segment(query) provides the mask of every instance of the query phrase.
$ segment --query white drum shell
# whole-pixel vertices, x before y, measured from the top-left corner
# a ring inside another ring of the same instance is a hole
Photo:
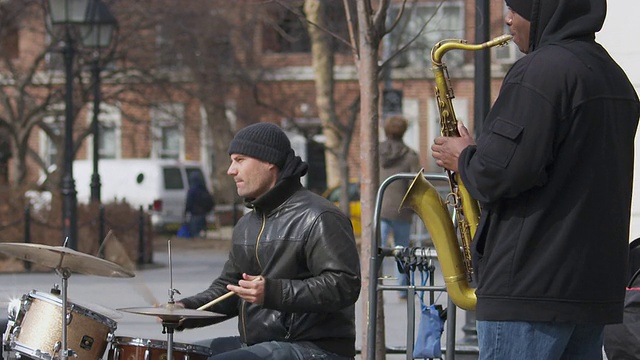
[[[23,295],[21,304],[15,320],[6,330],[5,341],[9,342],[8,346],[11,350],[35,359],[49,360],[61,358],[62,332],[62,299],[54,295],[33,290],[29,294]],[[105,316],[84,307],[67,301],[67,348],[71,350],[69,358],[74,358],[80,360],[94,360],[102,358],[117,326],[115,321]]]

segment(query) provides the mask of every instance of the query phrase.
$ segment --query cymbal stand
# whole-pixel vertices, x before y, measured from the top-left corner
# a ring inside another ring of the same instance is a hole
[[[163,328],[167,335],[167,360],[173,360],[173,338],[175,329],[179,326],[180,322],[179,319],[171,318],[163,318],[162,321]],[[170,286],[168,292],[169,297],[168,306],[172,306],[175,304],[174,297],[175,293],[180,294],[180,293],[177,289],[173,288],[173,279],[171,244],[171,240],[168,240],[168,256],[169,260],[170,282]]]
[[[62,298],[62,316],[61,320],[62,326],[62,334],[61,353],[60,360],[67,360],[69,356],[74,354],[73,350],[67,348],[67,322],[68,324],[67,312],[68,296],[67,298],[68,290],[68,280],[71,275],[71,271],[67,268],[63,268],[59,266],[55,268],[55,272],[62,278],[62,288],[61,292]],[[62,255],[60,263],[61,264],[64,257]]]
[[[175,319],[163,319],[162,324],[167,334],[167,360],[173,360],[173,337],[175,329],[179,326],[179,321]]]

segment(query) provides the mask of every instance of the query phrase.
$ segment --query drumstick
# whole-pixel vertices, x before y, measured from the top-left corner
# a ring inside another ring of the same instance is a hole
[[[235,294],[232,290],[221,296],[197,308],[197,310],[204,310],[224,300],[229,298]],[[259,276],[252,280],[253,281],[264,280],[263,276]],[[185,318],[179,320],[179,326],[183,324]]]
[[[197,308],[197,310],[204,310],[224,300],[229,298],[235,294],[235,292],[231,291],[229,291],[229,292]],[[256,281],[263,280],[263,276],[258,276],[253,280],[251,281]]]
[[[197,308],[197,310],[204,310],[224,300],[229,298],[235,294],[233,291],[229,291],[229,292]]]
[[[201,306],[196,309],[199,310],[204,310],[209,307],[228,298],[229,298],[235,294],[234,292],[230,291],[229,292],[213,300],[208,303]],[[178,325],[179,323],[179,326],[183,324],[185,318],[179,320]]]

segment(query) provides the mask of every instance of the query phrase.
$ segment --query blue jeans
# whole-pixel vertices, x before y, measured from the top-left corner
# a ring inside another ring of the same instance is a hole
[[[192,214],[189,221],[189,228],[191,235],[192,238],[196,238],[200,237],[200,232],[205,229],[206,225],[206,216],[204,215],[194,215]]]
[[[602,360],[603,333],[604,325],[578,325],[566,323],[532,322],[502,321],[477,321],[477,326],[479,349],[479,360],[508,360],[513,359],[542,360]]]
[[[408,247],[410,242],[411,222],[399,221],[395,220],[381,219],[380,229],[382,245],[384,244],[390,232],[392,232],[395,246]],[[409,285],[409,281],[406,275],[397,270],[396,269],[396,274],[399,279],[399,284],[404,286]]]
[[[324,351],[313,344],[309,342],[280,342],[274,341],[261,343],[250,346],[243,344],[238,336],[215,338],[210,342],[210,346],[214,354],[208,360],[256,360],[260,359],[267,360],[297,360],[314,359],[341,360],[354,359],[350,357],[345,357]]]

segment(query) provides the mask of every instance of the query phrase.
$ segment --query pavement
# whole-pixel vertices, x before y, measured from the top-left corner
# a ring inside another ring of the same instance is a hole
[[[69,302],[89,310],[87,317],[94,317],[87,326],[91,328],[108,323],[108,318],[118,324],[113,336],[122,341],[129,340],[150,340],[154,342],[168,341],[168,335],[164,333],[162,325],[156,317],[119,310],[128,308],[140,312],[156,304],[166,304],[170,299],[170,288],[179,291],[174,296],[176,300],[203,290],[220,273],[227,256],[231,228],[225,228],[215,231],[209,231],[206,238],[194,240],[159,236],[154,243],[153,261],[137,270],[134,278],[117,278],[78,274],[72,274],[67,280],[67,291]],[[4,305],[35,289],[38,298],[44,299],[53,286],[62,287],[61,279],[55,272],[41,273],[0,273],[0,302]],[[383,291],[383,305],[385,316],[386,345],[388,349],[406,349],[408,326],[415,326],[419,321],[407,317],[409,308],[407,301],[399,298],[397,291]],[[236,318],[224,322],[203,328],[186,330],[174,333],[173,340],[176,347],[203,343],[214,337],[238,335]],[[459,309],[456,313],[457,321],[446,321],[441,343],[445,345],[449,326],[454,326],[456,349],[463,350],[451,355],[449,359],[477,359],[473,346],[465,342],[465,335],[470,334],[465,312]],[[361,348],[362,340],[367,334],[363,320],[366,315],[363,309],[364,300],[361,296],[357,303],[356,315],[357,349]],[[395,264],[390,258],[383,261],[383,275],[393,277]],[[405,353],[387,354],[387,359],[411,359]],[[446,306],[446,294],[441,294],[436,302]],[[419,301],[415,302],[414,312],[419,315]],[[442,284],[442,279],[436,277],[436,285]],[[55,306],[50,306],[49,312],[55,311]],[[79,331],[71,328],[67,332]]]

